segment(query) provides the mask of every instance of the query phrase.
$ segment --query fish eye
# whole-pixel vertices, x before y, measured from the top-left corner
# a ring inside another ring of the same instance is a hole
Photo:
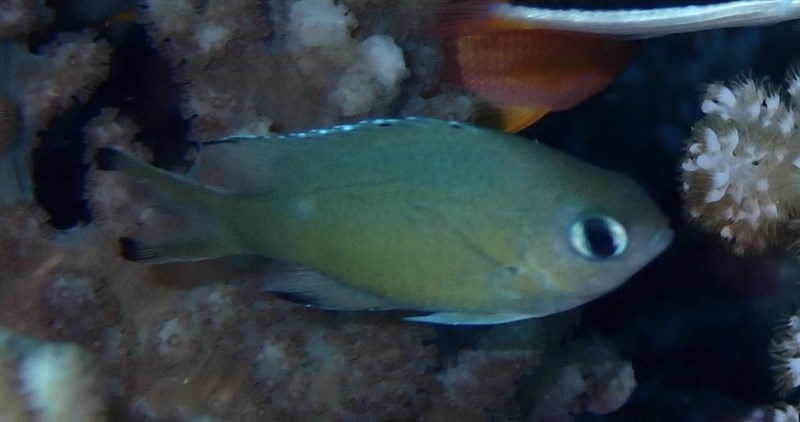
[[[585,258],[595,260],[605,260],[619,255],[626,249],[628,242],[628,235],[623,225],[614,218],[599,214],[590,214],[581,217],[571,224],[569,231],[569,241],[574,250]]]

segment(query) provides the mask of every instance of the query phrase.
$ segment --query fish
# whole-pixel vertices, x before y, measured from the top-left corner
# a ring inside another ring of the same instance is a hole
[[[534,123],[548,113],[572,108],[609,86],[636,56],[640,39],[666,35],[722,28],[771,24],[800,18],[800,0],[740,0],[705,5],[617,10],[558,9],[528,6],[504,0],[444,1],[437,10],[437,32],[442,39],[445,67],[442,81],[461,85],[474,92],[484,105],[478,117],[478,122],[509,132],[516,132]]]
[[[120,239],[121,255],[128,260],[147,263],[192,261],[244,254],[265,256],[286,264],[265,282],[266,290],[301,298],[326,310],[405,310],[413,312],[408,321],[442,324],[496,324],[543,316],[577,307],[616,288],[665,249],[673,237],[668,221],[642,187],[627,176],[598,168],[544,145],[511,134],[451,121],[422,118],[372,120],[288,135],[261,137],[238,136],[204,143],[189,174],[166,172],[115,148],[98,148],[94,161],[97,169],[116,178],[145,209],[135,231]]]
[[[517,132],[531,125],[548,113],[570,109],[601,91],[611,84],[633,59],[638,51],[638,44],[630,41],[573,32],[545,30],[509,29],[462,34],[447,38],[443,44],[446,68],[441,81],[461,85],[475,93],[482,103],[478,118],[478,123],[508,132]]]
[[[633,39],[641,39],[676,34],[728,28],[768,25],[800,19],[800,0],[743,0],[725,1],[707,4],[660,7],[599,10],[574,8],[566,9],[547,8],[523,5],[504,0],[469,0],[461,4],[459,12],[467,18],[479,14],[489,15],[494,19],[519,28],[570,31],[590,34],[617,36]]]

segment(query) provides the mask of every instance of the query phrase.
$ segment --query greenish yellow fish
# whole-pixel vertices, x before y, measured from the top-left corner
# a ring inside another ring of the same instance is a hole
[[[667,220],[641,187],[623,175],[599,169],[546,146],[515,136],[454,122],[411,118],[400,120],[376,120],[286,136],[230,138],[205,144],[190,178],[162,171],[115,149],[99,149],[96,159],[99,169],[118,171],[151,210],[135,235],[121,240],[123,256],[134,261],[157,262],[197,260],[239,254],[255,254],[278,258],[295,266],[267,285],[270,290],[301,295],[328,309],[409,309],[430,314],[408,318],[415,321],[457,324],[491,324],[547,315],[581,305],[617,287],[666,248],[673,238]]]

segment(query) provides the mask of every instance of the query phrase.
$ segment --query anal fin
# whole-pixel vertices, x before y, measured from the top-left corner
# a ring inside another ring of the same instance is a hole
[[[377,295],[360,288],[352,287],[331,277],[309,269],[284,263],[276,263],[274,267],[269,271],[268,278],[265,282],[265,289],[271,292],[290,296],[297,301],[324,309],[333,310],[378,310],[399,309],[403,307]]]
[[[520,131],[537,121],[550,111],[547,107],[509,106],[511,105],[489,105],[487,104],[480,108],[476,123],[481,126],[494,128],[509,133],[515,133]]]
[[[491,325],[507,323],[532,318],[536,315],[511,313],[471,313],[449,312],[437,312],[422,316],[405,317],[404,320],[412,322],[416,322],[449,325]]]
[[[150,264],[173,262],[183,262],[196,261],[232,255],[241,252],[233,242],[225,242],[209,236],[194,235],[174,237],[162,232],[157,239],[142,233],[137,234],[138,238],[124,237],[119,238],[121,256],[127,260],[137,262],[144,262]]]

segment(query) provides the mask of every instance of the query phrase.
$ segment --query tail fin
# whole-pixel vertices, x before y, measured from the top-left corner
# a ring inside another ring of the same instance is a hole
[[[225,192],[198,184],[185,177],[168,172],[145,163],[119,150],[111,148],[100,148],[95,152],[94,162],[97,169],[108,173],[133,202],[142,209],[138,212],[138,221],[132,223],[136,228],[132,235],[120,238],[121,255],[127,260],[151,263],[198,260],[243,253],[235,238],[220,217],[220,209],[231,205],[230,201],[226,202]]]

